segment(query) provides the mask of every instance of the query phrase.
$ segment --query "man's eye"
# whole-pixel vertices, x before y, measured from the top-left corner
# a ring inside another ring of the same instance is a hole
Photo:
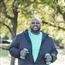
[[[38,22],[33,22],[30,24],[41,24]]]
[[[33,24],[35,24],[35,22],[30,23]]]
[[[38,22],[36,22],[36,24],[41,24]]]

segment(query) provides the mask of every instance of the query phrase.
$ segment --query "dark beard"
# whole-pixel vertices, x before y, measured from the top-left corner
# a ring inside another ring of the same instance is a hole
[[[33,28],[31,28],[31,32],[35,34],[39,34],[40,32],[40,28],[37,30],[33,30]]]

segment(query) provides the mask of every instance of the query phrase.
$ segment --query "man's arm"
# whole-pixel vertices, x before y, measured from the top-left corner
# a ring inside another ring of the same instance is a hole
[[[12,56],[16,58],[19,58],[20,57],[20,53],[19,44],[18,40],[19,40],[17,36],[13,41],[11,45],[10,46],[9,51]]]
[[[57,59],[57,55],[58,53],[53,40],[51,38],[51,50],[52,62],[53,62]]]

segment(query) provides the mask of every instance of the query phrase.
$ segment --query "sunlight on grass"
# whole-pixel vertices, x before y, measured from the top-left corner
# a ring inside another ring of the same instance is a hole
[[[9,52],[5,50],[0,49],[0,57],[8,57]]]

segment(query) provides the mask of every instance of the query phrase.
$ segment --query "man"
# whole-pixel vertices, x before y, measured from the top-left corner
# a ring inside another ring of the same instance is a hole
[[[57,59],[57,51],[54,45],[54,43],[52,39],[53,38],[50,38],[47,34],[40,31],[41,27],[41,23],[40,19],[34,18],[32,18],[30,25],[30,29],[25,31],[18,35],[16,37],[13,41],[11,45],[9,50],[11,55],[16,58],[18,58],[18,65],[49,65],[47,62],[47,61],[52,63],[53,62]]]

